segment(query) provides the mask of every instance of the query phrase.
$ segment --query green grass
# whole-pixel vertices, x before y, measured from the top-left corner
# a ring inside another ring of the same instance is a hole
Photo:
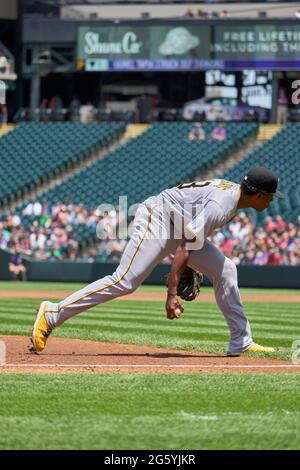
[[[225,374],[159,375],[103,375],[99,374],[67,375],[0,375],[0,449],[153,449],[173,450],[214,449],[300,449],[300,405],[299,376],[295,374],[269,375]]]
[[[179,320],[173,321],[166,320],[163,301],[125,301],[115,300],[94,308],[71,319],[52,333],[53,336],[68,337],[120,343],[150,345],[171,348],[218,353],[226,353],[229,337],[229,331],[223,316],[214,302],[186,303],[186,310],[184,314]],[[263,303],[245,302],[245,309],[251,324],[255,342],[278,348],[277,352],[266,356],[273,358],[291,359],[291,347],[294,340],[300,339],[300,327],[299,304],[295,303]],[[32,299],[0,299],[0,334],[30,335],[35,316],[35,310],[39,301]]]
[[[16,374],[0,374],[0,449],[162,449],[166,450],[221,449],[300,449],[300,406],[299,375],[293,373],[277,374],[193,373],[188,375],[175,375],[155,374],[151,375],[69,374],[52,375]],[[229,337],[226,322],[214,302],[186,303],[186,312],[179,320],[172,322],[165,318],[163,301],[144,302],[115,300],[78,315],[53,332],[53,336],[70,337],[112,342],[152,345],[171,348],[222,353],[226,351]],[[266,303],[244,302],[256,342],[277,347],[279,351],[267,357],[290,359],[292,342],[300,337],[299,303]],[[30,335],[38,300],[13,298],[13,290],[76,290],[83,286],[78,284],[36,283],[2,283],[0,288],[12,290],[12,298],[0,300],[0,334]],[[252,290],[244,289],[248,293],[300,293],[295,291]],[[164,287],[146,286],[139,290],[145,292],[165,292]]]
[[[86,284],[80,283],[51,282],[28,282],[6,281],[0,281],[0,290],[22,291],[41,290],[48,290],[49,292],[58,291],[66,291],[66,292],[79,290],[87,285]],[[240,293],[255,294],[261,294],[278,295],[282,294],[287,295],[300,295],[300,289],[274,289],[242,288]],[[147,293],[154,292],[166,292],[166,288],[162,286],[143,285],[138,290],[138,292],[143,292]],[[213,289],[209,287],[204,287],[202,291],[205,293],[213,293]]]

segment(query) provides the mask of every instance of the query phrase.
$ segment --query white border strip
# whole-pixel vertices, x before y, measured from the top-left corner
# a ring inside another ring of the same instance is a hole
[[[193,368],[210,369],[219,368],[224,369],[259,368],[282,368],[300,368],[300,364],[286,364],[279,365],[279,364],[249,365],[230,365],[226,364],[222,365],[204,365],[172,364],[167,365],[165,364],[158,365],[144,364],[6,364],[0,366],[0,372],[2,368],[48,368],[46,367],[55,368],[99,368],[188,368],[186,369]]]

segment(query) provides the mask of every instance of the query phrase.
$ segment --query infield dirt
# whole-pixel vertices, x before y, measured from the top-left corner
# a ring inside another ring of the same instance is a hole
[[[47,347],[43,353],[38,354],[30,352],[31,343],[28,337],[16,336],[0,336],[0,340],[4,341],[6,345],[6,364],[0,367],[0,373],[22,373],[26,372],[35,373],[62,373],[71,372],[116,373],[177,373],[226,372],[260,373],[285,372],[300,372],[300,365],[293,365],[287,361],[263,358],[256,358],[244,356],[230,358],[223,355],[217,355],[205,353],[166,349],[136,345],[118,344],[75,339],[49,338]]]

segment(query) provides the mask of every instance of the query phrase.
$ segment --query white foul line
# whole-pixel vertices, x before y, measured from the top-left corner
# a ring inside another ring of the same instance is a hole
[[[72,368],[91,368],[95,367],[102,368],[138,368],[136,367],[143,368],[198,368],[205,369],[203,368],[211,369],[215,368],[230,369],[237,368],[235,369],[246,368],[299,368],[300,364],[279,364],[249,365],[251,364],[245,365],[209,365],[169,364],[170,365],[163,364],[159,365],[143,364],[4,364],[0,365],[0,369],[10,367],[14,368],[21,367],[35,368],[33,367],[42,368],[51,367]]]

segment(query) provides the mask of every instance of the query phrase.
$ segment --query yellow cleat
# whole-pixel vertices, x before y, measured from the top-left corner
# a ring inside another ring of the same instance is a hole
[[[51,334],[52,328],[48,324],[45,316],[46,306],[47,302],[45,301],[41,303],[39,308],[36,320],[34,324],[32,335],[32,339],[33,347],[35,351],[40,352],[44,350],[48,336]]]
[[[259,353],[272,353],[276,351],[274,348],[270,347],[265,347],[253,342],[251,345],[245,352],[250,352],[254,353],[258,352]]]
[[[265,347],[253,342],[248,349],[242,352],[229,352],[228,350],[227,355],[229,357],[239,357],[243,352],[262,353],[272,353],[277,351],[273,348],[269,347]]]

